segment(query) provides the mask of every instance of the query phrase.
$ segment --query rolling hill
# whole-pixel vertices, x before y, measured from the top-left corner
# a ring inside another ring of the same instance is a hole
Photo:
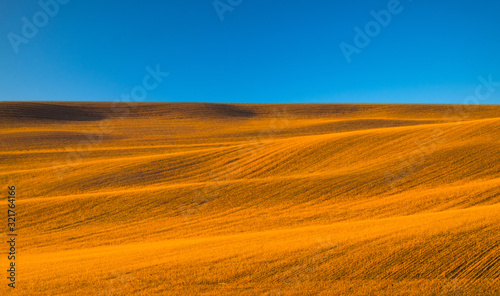
[[[365,104],[261,104],[148,103],[137,104],[39,102],[0,102],[0,178],[5,197],[9,194],[6,186],[15,185],[17,197],[17,269],[15,295],[500,295],[500,106],[403,105]],[[8,244],[2,243],[0,266],[7,270]],[[5,270],[0,294],[13,293],[8,286]],[[3,241],[7,240],[7,218],[4,214]],[[7,212],[8,203],[4,197],[2,212]]]

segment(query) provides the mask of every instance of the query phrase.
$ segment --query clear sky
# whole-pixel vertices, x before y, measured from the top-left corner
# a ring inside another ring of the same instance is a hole
[[[483,104],[500,104],[500,1],[496,0],[412,0],[347,0],[343,1],[321,0],[296,1],[246,0],[191,0],[140,1],[64,0],[21,1],[0,0],[0,100],[41,100],[110,101],[132,96],[138,100],[153,101],[254,102],[306,102],[329,103],[343,102],[446,103],[463,103],[465,98],[480,93]],[[161,73],[150,76],[158,67]],[[477,77],[484,77],[483,83]]]

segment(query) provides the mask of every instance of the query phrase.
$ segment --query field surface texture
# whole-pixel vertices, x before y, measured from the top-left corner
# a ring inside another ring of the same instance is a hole
[[[244,104],[162,103],[135,104],[39,102],[0,102],[0,165],[2,242],[0,246],[0,295],[388,295],[500,295],[500,106],[291,104],[249,105]],[[7,224],[8,186],[16,186],[16,289],[8,287],[9,250]]]

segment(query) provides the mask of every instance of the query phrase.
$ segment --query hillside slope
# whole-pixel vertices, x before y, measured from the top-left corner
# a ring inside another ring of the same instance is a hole
[[[7,195],[7,185],[15,185],[18,196],[18,295],[413,295],[500,295],[500,137],[500,106],[394,105],[333,105],[295,104],[286,105],[206,104],[141,104],[0,102],[0,181]],[[3,244],[1,264],[7,266],[7,246]],[[0,291],[7,292],[6,280]]]

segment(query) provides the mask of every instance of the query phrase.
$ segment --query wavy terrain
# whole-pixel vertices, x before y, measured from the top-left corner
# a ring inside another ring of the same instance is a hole
[[[4,197],[8,195],[7,186],[15,185],[17,193],[17,295],[500,295],[500,106],[324,104],[201,104],[159,103],[137,104],[34,102],[0,102],[0,177]],[[8,244],[2,243],[0,264],[3,271],[8,268]],[[11,293],[4,271],[0,294]],[[7,212],[7,201],[3,199],[1,212]],[[7,240],[5,215],[2,238]]]

